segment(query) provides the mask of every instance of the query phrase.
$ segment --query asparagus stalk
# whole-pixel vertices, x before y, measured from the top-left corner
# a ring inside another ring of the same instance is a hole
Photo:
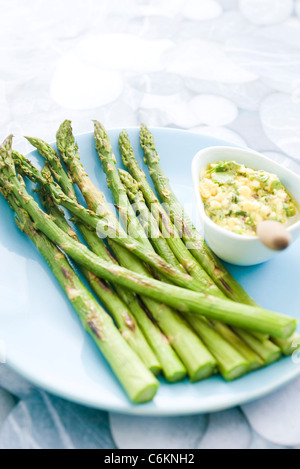
[[[160,300],[164,303],[157,302],[150,298],[142,294],[142,298],[143,302],[152,314],[160,328],[169,338],[171,344],[185,365],[191,380],[194,382],[209,377],[214,373],[216,366],[216,361],[209,351],[205,347],[194,332],[189,328],[185,320],[174,310],[165,305],[164,299],[159,295],[154,299]],[[116,250],[115,254],[120,264],[130,269],[131,267],[131,260],[130,253],[124,250]],[[138,271],[142,277],[151,281],[157,282],[161,285],[167,285],[152,279],[148,271],[142,265],[138,270],[135,265],[135,271]]]
[[[108,135],[104,128],[97,120],[95,123],[95,137],[96,147],[105,172],[107,176],[107,180],[124,223],[129,222],[129,226],[134,226],[134,232],[137,233],[137,238],[143,240],[143,236],[139,234],[140,228],[136,223],[137,219],[133,210],[128,204],[126,195],[134,202],[138,204],[137,208],[144,228],[149,237],[148,229],[150,219],[150,226],[155,233],[150,233],[152,244],[156,247],[157,251],[165,260],[168,255],[168,263],[178,268],[178,262],[166,241],[162,236],[155,220],[149,212],[142,195],[132,177],[127,172],[122,172],[120,177],[115,168],[116,161],[114,157]],[[227,360],[224,350],[217,355],[221,360],[220,365],[223,375],[229,379],[244,373],[248,370],[248,365],[244,357],[240,355],[227,343],[223,346],[227,352]],[[188,321],[192,324],[206,344],[214,347],[213,351],[222,349],[222,342],[225,342],[218,334],[213,331],[204,319],[188,317]],[[205,274],[206,286],[217,296],[225,297]],[[202,281],[204,273],[199,266],[200,276],[197,275],[197,271],[194,268],[193,273],[195,277]],[[212,345],[213,341],[208,340],[207,337],[213,336],[216,342]],[[234,363],[230,363],[230,349],[232,352],[232,358]],[[209,332],[204,333],[204,329]],[[233,369],[229,368],[232,364]]]
[[[132,206],[129,202],[127,195],[127,191],[122,182],[116,167],[116,159],[112,152],[112,149],[109,137],[105,129],[101,123],[94,121],[94,126],[95,130],[94,134],[96,147],[103,169],[107,177],[108,186],[112,193],[124,226],[127,227],[127,232],[147,247],[151,249],[151,244],[143,228],[140,224],[137,218]],[[183,268],[174,256],[168,245],[163,244],[163,240],[161,235],[157,240],[153,237],[156,246],[162,248],[158,250],[158,254],[171,265],[185,274],[185,270]],[[168,261],[168,256],[170,256],[170,262]]]
[[[137,184],[144,197],[148,207],[156,222],[161,229],[164,237],[168,242],[173,252],[180,261],[190,275],[195,278],[201,279],[208,292],[213,295],[225,298],[225,294],[215,286],[211,279],[199,265],[186,247],[173,224],[148,183],[145,173],[141,170],[135,158],[133,149],[127,133],[124,129],[119,136],[119,145],[123,163],[133,177],[131,180],[127,172],[122,172],[124,185],[127,186],[127,190]],[[256,331],[251,332],[258,340],[264,341],[269,337],[265,334],[262,334]],[[132,192],[136,193],[133,188]]]
[[[115,289],[123,301],[127,304],[137,321],[144,334],[158,358],[161,364],[164,375],[168,382],[175,382],[184,378],[186,374],[186,370],[184,366],[169,343],[169,339],[161,332],[150,312],[146,313],[144,307],[139,301],[136,295],[116,284],[114,284]],[[93,252],[110,265],[115,265],[117,261],[112,256],[102,241],[98,238],[97,234],[84,226],[80,224],[80,229],[87,243],[91,248]]]
[[[33,166],[31,162],[17,152],[13,152],[13,157],[19,169],[34,182],[47,187],[56,203],[63,206],[84,223],[92,228],[104,237],[112,238],[115,243],[129,251],[151,267],[159,272],[167,279],[182,287],[197,291],[203,289],[202,283],[177,269],[166,262],[152,250],[151,243],[149,247],[126,234],[118,221],[111,212],[104,218],[80,205],[76,200],[67,196],[56,183],[43,177],[37,169]],[[94,200],[92,192],[87,194],[86,189],[81,193],[86,197],[87,203]],[[101,202],[96,201],[91,203],[92,207],[97,210],[97,214],[101,208]],[[106,209],[107,208],[103,208],[103,213]]]
[[[98,212],[97,213],[108,217],[112,224],[116,224],[123,233],[122,228],[118,225],[117,221],[111,213],[102,194],[98,191],[89,179],[80,161],[77,146],[74,140],[69,121],[65,121],[59,129],[57,137],[57,145],[60,152],[70,171],[74,183],[78,185],[87,201],[88,205]],[[155,335],[151,336],[156,343],[156,352],[160,355],[160,359],[163,366],[164,375],[168,381],[172,382],[180,380],[185,376],[186,370],[184,366],[163,336],[157,329]],[[41,181],[39,173],[31,164],[19,155],[14,154],[15,158],[19,165],[34,182],[38,182],[45,185],[45,181]],[[148,307],[155,318],[158,314],[161,307],[156,302],[152,302],[147,298]],[[183,349],[185,357],[185,341],[181,341],[181,334],[175,342],[177,351]],[[36,138],[34,143],[39,150],[41,144],[43,156],[47,159],[47,152],[44,151],[42,143]],[[140,320],[144,312],[135,304],[131,303],[131,307],[134,307],[136,313],[139,313]],[[192,363],[193,359],[193,354],[187,361],[191,370],[199,361],[198,359],[195,365]],[[133,257],[130,263],[138,267],[142,267],[139,261]],[[164,319],[164,333],[168,335],[168,322]],[[113,243],[114,248],[120,253],[123,248],[116,243]],[[144,316],[143,323],[150,329],[149,321]],[[73,164],[74,156],[76,156],[77,164]],[[102,241],[96,242],[94,237],[94,247]],[[144,267],[142,273],[148,273]],[[187,338],[187,340],[192,333],[191,331]],[[155,326],[153,323],[152,332]],[[62,166],[60,171],[63,171]],[[175,323],[177,318],[174,318]]]
[[[57,244],[72,258],[98,276],[106,280],[121,284],[139,294],[145,295],[174,307],[183,312],[193,312],[238,326],[244,327],[268,333],[275,337],[286,338],[292,334],[296,327],[297,321],[283,315],[265,310],[261,308],[230,302],[198,292],[188,291],[172,285],[168,285],[154,279],[137,274],[118,266],[111,266],[102,261],[85,247],[78,244],[69,236],[61,230],[57,226],[39,207],[20,182],[16,176],[11,156],[5,149],[0,147],[1,165],[1,172],[3,181],[9,185],[11,191],[15,195],[22,207],[26,209],[36,224],[36,227],[49,237],[51,241]]]
[[[214,297],[201,292],[188,291],[177,286],[169,285],[143,275],[137,274],[118,266],[111,266],[104,262],[92,253],[85,246],[81,246],[61,230],[57,226],[39,207],[17,178],[11,154],[0,146],[0,171],[3,179],[18,200],[22,207],[26,209],[36,224],[37,229],[43,231],[48,237],[77,262],[90,270],[98,276],[106,280],[121,284],[137,293],[150,297],[177,309],[183,313],[189,312],[202,315],[210,318],[220,320],[229,324],[259,331],[280,338],[289,338],[295,330],[297,325],[296,320],[287,316],[269,311],[259,307],[236,303]]]
[[[47,155],[47,160],[49,163],[49,167],[54,177],[62,188],[63,192],[71,198],[75,197],[75,193],[73,185],[68,175],[65,171],[61,164],[60,158],[56,152],[49,144],[42,140],[30,137],[25,137],[34,147],[38,147],[39,153],[43,156]]]
[[[138,299],[134,294],[118,285],[114,284],[114,286],[123,301],[130,309],[142,330],[144,334],[160,362],[166,379],[170,382],[175,382],[184,378],[186,374],[186,369],[170,345],[167,338],[162,333],[157,326],[147,315],[140,305]],[[112,265],[116,263],[115,259],[111,256],[103,241],[97,235],[95,231],[92,231],[82,224],[77,221],[77,224],[87,243],[100,258]],[[58,222],[58,225],[67,232],[66,225],[62,226]],[[52,198],[48,196],[48,200],[54,201]],[[55,222],[59,221],[59,218],[55,217]],[[52,215],[56,215],[53,212],[52,208]],[[145,354],[144,359],[148,358]],[[42,191],[45,192],[45,187]]]
[[[58,134],[57,145],[61,152],[65,162],[70,168],[71,174],[74,174],[74,182],[78,184],[88,203],[95,209],[109,218],[111,225],[116,224],[118,231],[110,228],[112,237],[122,236],[124,232],[113,215],[105,204],[103,196],[99,197],[100,192],[95,188],[91,182],[85,186],[88,177],[80,161],[78,150],[69,121],[65,121],[59,129]],[[87,218],[90,218],[90,226],[96,223],[97,229],[101,226],[103,235],[107,235],[109,230],[106,224],[102,220],[97,223],[90,216],[91,214],[87,213],[84,208],[73,202],[75,201],[66,198],[59,188],[52,185],[48,178],[53,192],[56,197],[60,197],[64,199],[63,205],[74,213],[79,212]],[[18,165],[33,181],[41,183],[39,173],[33,165],[21,155],[14,152],[14,157]],[[204,282],[205,288],[196,281],[192,281],[187,284],[182,277],[180,286],[186,286],[195,291],[201,289],[217,296],[222,295],[212,282]],[[31,139],[32,143],[37,146],[44,158],[47,158],[47,144],[39,139]],[[134,240],[129,244],[124,240],[118,240],[129,249],[134,249],[138,257],[141,253],[137,245],[133,246]],[[110,179],[116,172],[112,158],[106,168]],[[56,172],[63,179],[64,170],[56,158],[55,165]],[[70,161],[72,158],[78,161],[80,172],[73,172],[73,167]],[[256,336],[259,340],[265,340],[268,336],[257,331],[252,331],[252,334]],[[109,138],[102,126],[100,129],[104,136],[105,145],[109,142]],[[135,216],[129,210],[129,217],[133,226]],[[113,187],[119,188],[121,184],[116,174],[115,178],[117,181]],[[103,151],[102,159],[106,159],[107,150]],[[197,271],[193,269],[193,276],[199,278]],[[52,160],[53,156],[50,151],[48,158],[50,163]],[[136,270],[143,274],[147,274],[144,268],[144,271]],[[139,235],[140,241],[144,242],[142,235]],[[145,246],[146,250],[149,246],[148,239]],[[113,191],[116,197],[118,194],[117,190]],[[128,211],[125,204],[123,212]],[[125,267],[132,268],[132,266],[125,265]],[[82,174],[83,180],[79,179]],[[68,179],[68,174],[64,177]],[[164,273],[166,266],[163,267]],[[120,251],[120,245],[117,250]],[[99,205],[96,201],[99,200]],[[125,254],[123,257],[127,258]]]
[[[85,268],[81,268],[82,272],[97,296],[113,317],[115,320],[123,337],[137,354],[152,373],[157,374],[161,371],[161,366],[145,338],[135,319],[126,305],[112,289],[108,283],[103,281]],[[64,212],[54,203],[52,198],[42,189],[40,192],[40,197],[43,205],[47,212],[61,229],[67,233],[76,241],[79,242],[79,239],[68,223],[65,218]]]
[[[250,367],[250,371],[252,371],[262,367],[264,363],[260,357],[236,334],[226,325],[218,321],[209,320],[209,322],[214,329],[227,341],[243,356],[247,359]]]
[[[160,198],[167,210],[172,221],[182,235],[184,241],[194,257],[201,265],[224,294],[233,300],[242,303],[253,305],[255,304],[254,300],[246,293],[242,287],[226,269],[220,261],[209,248],[200,234],[194,226],[178,200],[172,189],[168,179],[164,173],[160,163],[160,159],[156,149],[153,137],[146,126],[142,124],[140,132],[140,142],[144,152],[145,161],[148,166],[150,175],[152,179],[157,192]]]
[[[206,345],[217,361],[219,370],[222,375],[227,381],[231,381],[240,377],[250,371],[250,362],[240,353],[226,340],[215,330],[210,326],[205,318],[197,317],[188,314],[188,319],[190,323]]]
[[[202,379],[210,375],[214,370],[216,364],[214,358],[207,350],[199,339],[180,316],[165,305],[156,302],[148,298],[142,297],[144,303],[158,324],[161,329],[169,338],[173,347],[176,351],[186,367],[192,381]],[[95,209],[99,203],[103,203],[103,198],[97,197],[97,190],[86,190],[91,188],[91,182],[85,187],[85,183],[87,176],[81,164],[78,149],[75,142],[70,123],[71,122],[67,121],[61,125],[57,135],[57,145],[62,157],[69,169],[74,181],[81,189],[89,208]],[[109,186],[112,187],[115,197],[120,195],[116,189],[120,188],[120,182],[115,165],[110,153],[109,142],[109,138],[102,127],[98,140],[98,150],[103,145],[102,153],[101,153],[108,180]],[[115,241],[111,241],[110,244],[117,258],[122,265],[139,273],[146,276],[151,277],[147,269],[131,255],[128,256],[126,251],[117,246]],[[144,233],[139,224],[140,231],[136,228],[136,233],[145,248],[151,252],[151,257],[156,255],[149,242],[145,237]],[[118,198],[117,201],[121,209],[127,212],[132,226],[136,226],[136,218],[134,213],[126,210],[129,204]],[[104,206],[102,212],[105,212],[111,223],[117,222],[113,215],[109,215],[106,207]],[[73,172],[74,161],[77,161],[78,170]],[[117,223],[117,227],[121,233],[121,226]],[[126,192],[123,189],[123,193],[127,200]],[[83,181],[79,176],[83,172]]]
[[[112,167],[114,163],[113,161],[108,161],[108,163],[106,167],[106,171],[108,172],[112,170],[110,168]],[[117,182],[116,186],[115,195],[117,192],[117,194],[119,193],[118,189],[120,189],[121,185],[120,181],[117,180],[116,182]],[[104,159],[102,156],[102,161],[106,161],[106,160],[105,156]],[[135,219],[135,215],[134,215],[130,217]],[[202,369],[201,375],[203,376],[203,371]],[[109,160],[109,156],[108,155],[108,160]],[[125,210],[127,209],[125,206]],[[140,237],[141,239],[143,238],[141,237]],[[198,375],[199,374],[195,375],[198,376]],[[124,193],[124,188],[123,191]],[[137,231],[136,229],[135,231]],[[109,154],[110,156],[110,153]],[[182,328],[182,325],[181,326]],[[206,374],[206,371],[205,372]]]
[[[156,344],[159,348],[154,349],[159,353],[165,376],[168,381],[173,382],[182,379],[186,375],[186,370],[183,364],[165,341],[163,336],[156,333],[152,340],[156,340]],[[98,197],[98,193],[101,194],[90,182],[86,187],[83,182],[88,179],[86,175],[82,180],[74,177],[76,173],[70,172],[74,181],[80,188],[84,196],[87,200],[88,204],[92,204],[93,208],[102,213],[110,214],[108,208],[105,204],[104,198]],[[53,185],[49,179],[43,178],[37,169],[27,160],[20,154],[13,152],[13,156],[18,168],[29,177],[32,181],[41,185],[46,188],[49,183],[59,192],[63,198],[64,196],[59,187]],[[160,310],[165,307],[147,298],[147,306],[155,319],[160,314]],[[185,338],[180,334],[176,339],[175,343],[171,342],[177,352],[182,348],[184,357],[186,353]],[[134,257],[130,257],[130,268],[141,269],[143,274],[148,274],[147,269]],[[116,243],[112,242],[112,245],[119,254],[126,249]],[[163,320],[164,327],[163,332],[170,338],[168,332],[168,320]],[[193,363],[193,356],[188,357],[189,367],[195,366]],[[74,200],[69,199],[72,203],[76,205]],[[114,283],[114,278],[110,278],[111,282]],[[86,174],[83,168],[81,174]],[[192,330],[188,335],[187,340],[192,333]],[[57,147],[61,148],[59,142]],[[100,246],[101,240],[98,237]],[[166,356],[162,355],[165,351]],[[95,237],[94,239],[94,248],[95,246]],[[139,313],[143,312],[139,309]]]
[[[149,209],[159,226],[163,235],[177,259],[191,276],[201,281],[205,287],[214,289],[217,296],[224,297],[226,296],[216,288],[212,280],[197,262],[183,242],[177,230],[160,203],[147,181],[145,173],[139,167],[134,155],[133,149],[130,143],[127,132],[124,130],[120,133],[119,140],[119,145],[123,163],[133,177],[137,182],[147,204]]]
[[[279,360],[281,356],[281,351],[279,347],[269,340],[262,342],[259,341],[246,331],[239,328],[234,328],[234,330],[243,340],[245,342],[262,358],[265,365],[268,365],[274,362]]]
[[[123,299],[128,305],[138,321],[145,335],[148,339],[161,362],[163,369],[164,375],[169,382],[174,382],[183,379],[186,373],[186,369],[170,345],[167,338],[163,335],[156,325],[150,320],[140,306],[136,297],[131,292],[119,287],[118,293],[123,295]],[[99,256],[111,264],[113,263],[112,259],[109,255],[102,240],[94,233],[81,225],[81,230],[88,243],[91,244],[94,250]],[[27,173],[34,182],[42,183],[39,179],[39,172],[31,165],[27,161]],[[64,171],[62,166],[57,163],[56,171],[62,178]],[[23,157],[15,152],[14,157],[24,171],[20,163]],[[43,151],[44,157],[48,155]],[[45,177],[49,181],[49,175]],[[49,159],[51,162],[51,155]]]
[[[215,331],[211,331],[212,328],[205,319],[188,315],[187,320],[198,334],[218,361],[221,372],[224,377],[229,380],[242,375],[249,369],[254,370],[262,365],[262,360],[235,334],[224,324],[215,321],[214,327]],[[154,233],[157,238],[151,239],[155,247],[155,241],[160,235],[162,239],[162,243],[167,241],[162,236],[156,221],[146,205],[142,193],[139,189],[137,183],[127,171],[119,170],[121,180],[127,191],[127,193],[131,201],[136,204],[136,208],[140,215],[140,220],[143,225],[145,230],[150,236]],[[237,354],[239,347],[234,347],[231,357],[230,352],[233,346],[239,345],[245,354]],[[219,335],[217,329],[221,330],[223,339],[220,342]],[[170,257],[169,263],[172,263],[173,259]],[[162,257],[164,252],[161,252]],[[149,224],[151,227],[149,231]]]
[[[116,166],[116,161],[113,154],[109,137],[104,127],[98,122],[94,120],[95,130],[94,136],[97,150],[101,161],[103,169],[107,177],[107,182],[119,210],[123,223],[133,227],[133,236],[155,252],[148,238],[145,238],[145,234],[127,198],[127,192],[120,179]],[[157,317],[162,329],[164,328],[164,322],[167,322],[167,329],[169,332],[171,326],[173,338],[184,337],[185,342],[184,347],[180,346],[180,354],[186,366],[192,382],[204,378],[212,373],[216,363],[212,356],[207,350],[197,336],[190,331],[185,322],[177,313],[164,306],[163,317],[160,310]],[[130,267],[130,266],[121,254],[121,259],[123,259],[123,265]],[[178,339],[173,340],[173,344],[176,349],[179,343]],[[194,358],[191,363],[190,357]],[[175,268],[178,265],[176,261]],[[182,344],[182,339],[179,340]],[[144,271],[139,273],[145,273]]]
[[[158,382],[122,337],[114,325],[112,320],[96,301],[77,276],[65,257],[48,238],[36,229],[27,212],[23,210],[13,196],[9,194],[7,190],[2,188],[3,195],[8,198],[12,207],[16,212],[18,216],[16,220],[18,226],[33,242],[52,270],[60,285],[76,311],[83,326],[93,339],[104,356],[129,397],[135,403],[140,403],[152,400],[158,390]]]
[[[284,340],[276,338],[272,338],[272,340],[280,349],[284,356],[289,356],[291,355],[300,348],[300,335],[296,333],[289,338]]]
[[[112,150],[111,143],[108,135],[103,126],[98,122],[94,120],[94,135],[96,147],[104,172],[107,177],[107,184],[113,195],[123,225],[128,234],[149,248],[151,248],[150,243],[143,230],[131,206],[128,201],[127,194],[120,180],[116,167],[116,160]]]
[[[167,261],[171,265],[183,271],[184,269],[177,259],[166,240],[160,231],[155,219],[150,211],[149,211],[142,194],[135,180],[131,177],[129,173],[123,170],[119,170],[119,174],[122,186],[126,188],[127,195],[134,208],[134,211],[139,214],[138,218],[147,236],[157,253]]]

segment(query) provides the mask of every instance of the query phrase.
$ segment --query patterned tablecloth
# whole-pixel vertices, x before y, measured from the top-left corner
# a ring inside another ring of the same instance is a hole
[[[138,125],[143,120],[149,125],[178,127],[218,137],[234,143],[245,144],[298,172],[300,140],[300,0],[50,0],[0,0],[0,140],[12,132],[15,136],[16,148],[26,152],[30,148],[21,135],[33,135],[52,140],[59,123],[66,118],[72,119],[75,133],[91,130],[91,119],[96,118],[103,121],[107,127]],[[300,379],[272,395],[254,403],[215,414],[174,418],[144,418],[121,416],[85,408],[62,400],[33,387],[2,364],[0,368],[0,448],[277,448],[296,447],[300,445]]]

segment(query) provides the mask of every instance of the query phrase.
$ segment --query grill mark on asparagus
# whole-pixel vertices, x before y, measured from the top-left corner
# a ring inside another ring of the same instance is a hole
[[[228,292],[232,294],[233,292],[232,288],[229,285],[223,278],[220,278],[220,281],[224,287],[225,287]]]
[[[71,276],[69,270],[68,271],[65,267],[61,267],[61,270],[64,277],[68,280],[72,279],[71,278]]]
[[[99,325],[94,318],[89,318],[87,321],[87,323],[94,335],[100,340],[104,340],[104,337],[101,329]]]
[[[95,277],[98,284],[103,290],[110,292],[112,291],[108,285],[98,277]]]
[[[127,311],[124,311],[122,314],[122,316],[124,320],[125,325],[133,332],[134,332],[136,328],[134,323],[132,319],[129,315]]]
[[[117,262],[113,255],[112,254],[107,246],[105,246],[105,249],[107,253],[110,258],[114,263],[115,264],[117,264]]]

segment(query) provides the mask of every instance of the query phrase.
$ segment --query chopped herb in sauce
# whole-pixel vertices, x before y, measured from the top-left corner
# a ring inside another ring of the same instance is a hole
[[[211,164],[200,173],[200,182],[199,187],[206,213],[217,225],[239,234],[255,236],[257,224],[264,220],[275,220],[281,223],[290,225],[298,220],[298,212],[295,203],[282,184],[277,176],[262,170],[255,170],[232,161],[221,161]]]

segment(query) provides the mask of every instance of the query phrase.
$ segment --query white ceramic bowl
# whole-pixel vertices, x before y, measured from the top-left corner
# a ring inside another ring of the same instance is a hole
[[[271,250],[264,246],[257,237],[245,236],[236,234],[217,225],[205,214],[203,202],[199,190],[199,176],[200,170],[206,167],[209,163],[216,162],[221,160],[225,161],[232,160],[257,170],[262,169],[277,175],[282,183],[297,202],[300,202],[300,177],[294,173],[255,151],[233,147],[221,146],[209,147],[198,152],[193,159],[192,164],[192,172],[194,187],[200,219],[206,241],[217,256],[226,261],[233,264],[245,266],[258,264],[266,261],[278,254],[278,251]],[[287,228],[291,234],[293,242],[300,234],[300,220]]]

